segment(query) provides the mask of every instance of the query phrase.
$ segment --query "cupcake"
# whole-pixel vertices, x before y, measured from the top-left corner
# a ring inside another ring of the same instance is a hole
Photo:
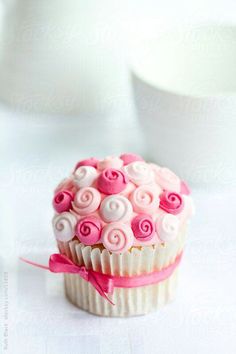
[[[155,310],[174,299],[176,291],[179,264],[181,260],[185,243],[187,227],[190,218],[193,213],[193,205],[189,189],[186,184],[170,170],[152,163],[145,162],[143,158],[137,155],[127,153],[117,157],[108,157],[103,160],[89,158],[78,162],[70,176],[59,184],[55,191],[53,202],[55,213],[52,224],[59,251],[51,260],[53,271],[64,272],[65,291],[67,298],[76,306],[97,315],[108,316],[128,316],[144,314]]]

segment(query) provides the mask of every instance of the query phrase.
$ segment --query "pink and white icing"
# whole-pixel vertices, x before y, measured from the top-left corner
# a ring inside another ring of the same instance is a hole
[[[78,162],[74,171],[70,177],[62,181],[56,189],[53,200],[53,206],[55,210],[55,215],[53,219],[53,227],[56,239],[63,242],[68,242],[74,238],[86,245],[102,244],[108,251],[116,253],[125,253],[133,246],[146,246],[158,243],[172,242],[178,235],[181,228],[190,218],[195,213],[189,187],[177,176],[170,170],[151,163],[147,163],[140,156],[126,153],[116,157],[108,157],[102,160],[91,158]]]

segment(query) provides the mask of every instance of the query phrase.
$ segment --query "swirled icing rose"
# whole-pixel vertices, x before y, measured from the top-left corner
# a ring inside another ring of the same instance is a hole
[[[55,210],[59,213],[61,213],[65,211],[69,211],[70,210],[72,206],[72,202],[74,198],[74,194],[71,192],[67,190],[65,190],[57,193],[54,197],[53,202],[53,206]]]
[[[120,156],[120,159],[122,159],[124,164],[124,166],[133,162],[138,161],[144,161],[142,157],[138,155],[130,153],[125,153]]]
[[[103,229],[102,232],[102,241],[105,248],[114,253],[123,253],[127,251],[133,244],[134,237],[133,234],[132,229],[127,225],[123,223],[117,222],[106,225]]]
[[[76,235],[83,244],[88,245],[92,245],[98,242],[101,236],[101,229],[102,229],[100,220],[97,218],[93,216],[81,218],[76,225],[75,231]]]
[[[177,216],[170,214],[168,214],[164,213],[163,215],[159,216],[156,222],[156,230],[159,237],[161,241],[172,241],[177,237],[179,230],[180,222]]]
[[[143,214],[139,214],[141,215],[138,215],[132,220],[131,225],[135,238],[140,241],[147,241],[153,238],[153,237],[155,233],[155,226],[151,216]]]
[[[135,161],[125,166],[124,168],[130,180],[137,185],[147,184],[153,181],[154,177],[154,175],[151,167],[146,163],[142,161]]]
[[[116,194],[122,192],[126,187],[129,181],[126,175],[120,170],[109,168],[107,169],[102,171],[97,180],[97,186],[100,192],[101,192],[105,194]]]
[[[77,220],[75,216],[69,212],[64,212],[62,213],[54,216],[52,223],[55,236],[58,241],[66,242],[71,240],[75,235],[75,226],[77,222]]]
[[[100,204],[101,200],[101,196],[100,194],[95,188],[91,187],[83,187],[77,192],[75,196],[74,201],[72,204],[73,208],[78,214],[82,215],[86,215],[92,213],[97,210]]]
[[[123,165],[123,160],[118,157],[111,156],[107,156],[104,160],[99,161],[97,166],[98,170],[103,170],[109,168],[120,169]]]
[[[143,185],[138,187],[131,193],[130,200],[133,206],[133,209],[138,213],[151,213],[156,212],[159,206],[159,195],[160,191],[156,188],[152,186],[148,185]]]
[[[97,168],[97,165],[99,160],[93,157],[91,157],[91,158],[80,161],[76,164],[75,169],[75,170],[81,166],[91,166],[95,168]]]
[[[94,167],[90,166],[80,166],[74,173],[74,180],[76,184],[80,187],[90,187],[97,177],[98,174],[96,169]]]
[[[102,217],[105,222],[123,221],[127,221],[131,218],[133,210],[132,206],[129,200],[125,197],[121,195],[113,195],[105,198],[104,199],[101,204],[100,209],[100,213]]]
[[[181,182],[178,176],[175,175],[172,171],[167,168],[161,167],[163,168],[160,168],[156,171],[155,176],[156,182],[165,190],[169,190],[174,191],[179,193],[180,191],[180,182]]]
[[[184,203],[183,199],[179,193],[175,192],[168,191],[164,191],[160,196],[160,208],[169,213],[176,215],[180,213],[183,209],[184,205]]]

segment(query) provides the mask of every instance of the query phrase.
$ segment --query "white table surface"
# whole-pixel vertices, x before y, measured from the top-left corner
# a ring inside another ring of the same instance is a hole
[[[126,150],[142,151],[141,138],[134,120],[128,120],[128,132],[116,117],[110,121],[102,120],[44,117],[24,115],[8,111],[1,106],[0,115],[1,147],[0,214],[0,291],[1,297],[0,324],[1,328],[0,345],[3,353],[18,354],[60,354],[64,353],[77,354],[128,354],[219,353],[232,354],[236,352],[236,271],[236,204],[235,191],[209,191],[193,190],[197,212],[190,229],[188,242],[183,260],[178,292],[176,301],[157,312],[145,316],[125,319],[97,317],[77,309],[66,300],[63,293],[63,277],[25,265],[17,260],[19,255],[46,263],[49,255],[56,250],[50,223],[52,215],[51,201],[53,187],[62,177],[67,175],[76,160],[95,153],[99,156]],[[115,133],[109,138],[109,130],[115,127]],[[71,128],[67,128],[67,119],[72,119]],[[88,128],[92,128],[87,136]]]

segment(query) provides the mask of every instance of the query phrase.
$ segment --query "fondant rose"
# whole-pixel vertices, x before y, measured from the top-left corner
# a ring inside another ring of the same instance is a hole
[[[64,212],[62,213],[54,216],[52,223],[53,223],[53,229],[55,236],[58,241],[66,242],[71,240],[75,235],[75,226],[77,222],[76,218],[72,213],[68,212]]]
[[[124,165],[126,165],[136,161],[144,161],[142,157],[138,155],[130,153],[125,153],[120,156],[120,159],[123,160]]]
[[[152,213],[156,212],[159,206],[159,197],[160,191],[159,189],[149,185],[143,185],[138,187],[131,193],[130,200],[133,206],[133,209],[138,213]]]
[[[143,214],[139,214],[141,215],[138,215],[132,220],[131,225],[135,238],[140,241],[147,241],[152,239],[155,233],[155,227],[152,219],[151,216]]]
[[[53,202],[53,206],[55,210],[59,213],[61,213],[65,211],[69,211],[70,210],[72,206],[72,202],[74,198],[74,194],[71,192],[67,190],[65,190],[57,193],[54,197]]]
[[[82,215],[86,215],[91,213],[97,210],[100,204],[101,200],[101,196],[100,194],[95,188],[91,187],[83,187],[77,192],[75,196],[74,201],[72,204],[73,208],[78,214]]]
[[[75,170],[81,166],[91,166],[95,168],[97,168],[97,165],[99,160],[93,157],[91,157],[91,158],[80,161],[76,164],[75,169]]]
[[[142,161],[135,161],[125,166],[124,168],[130,180],[137,185],[147,184],[153,181],[154,177],[154,174],[151,167],[146,163]]]
[[[156,222],[156,230],[159,237],[161,241],[173,241],[177,236],[178,235],[180,222],[177,216],[171,214],[167,214],[165,213],[159,217],[158,218]]]
[[[105,248],[114,253],[123,253],[127,251],[133,244],[134,237],[133,234],[132,229],[127,225],[119,222],[115,222],[107,225],[103,228],[102,233],[102,241]]]
[[[100,212],[101,216],[105,222],[124,221],[122,222],[127,221],[131,218],[133,210],[132,206],[129,200],[125,197],[121,195],[113,195],[105,198],[102,202],[100,208]]]
[[[180,191],[182,194],[189,195],[191,194],[191,190],[190,189],[186,183],[187,182],[181,181]]]
[[[99,170],[103,170],[109,168],[120,169],[123,165],[123,160],[118,157],[108,156],[103,160],[99,161],[97,166]]]
[[[80,187],[90,187],[94,181],[97,177],[98,174],[96,169],[94,167],[88,166],[80,166],[74,173],[74,180],[76,184]]]
[[[101,172],[100,176],[98,177],[97,184],[99,191],[105,194],[116,194],[122,192],[126,187],[129,181],[126,175],[121,171],[116,169],[110,168],[107,169]]]
[[[160,208],[169,213],[176,215],[180,213],[183,209],[184,205],[184,203],[183,199],[179,193],[175,192],[168,191],[164,191],[160,196]]]
[[[156,171],[155,176],[156,182],[165,190],[171,190],[179,193],[180,191],[180,181],[179,177],[175,175],[172,171],[167,168],[161,167],[163,168],[160,168]]]
[[[75,231],[76,235],[83,244],[88,245],[92,245],[98,242],[101,236],[101,223],[99,219],[93,216],[89,216],[91,217],[85,217],[79,220],[76,226]]]

